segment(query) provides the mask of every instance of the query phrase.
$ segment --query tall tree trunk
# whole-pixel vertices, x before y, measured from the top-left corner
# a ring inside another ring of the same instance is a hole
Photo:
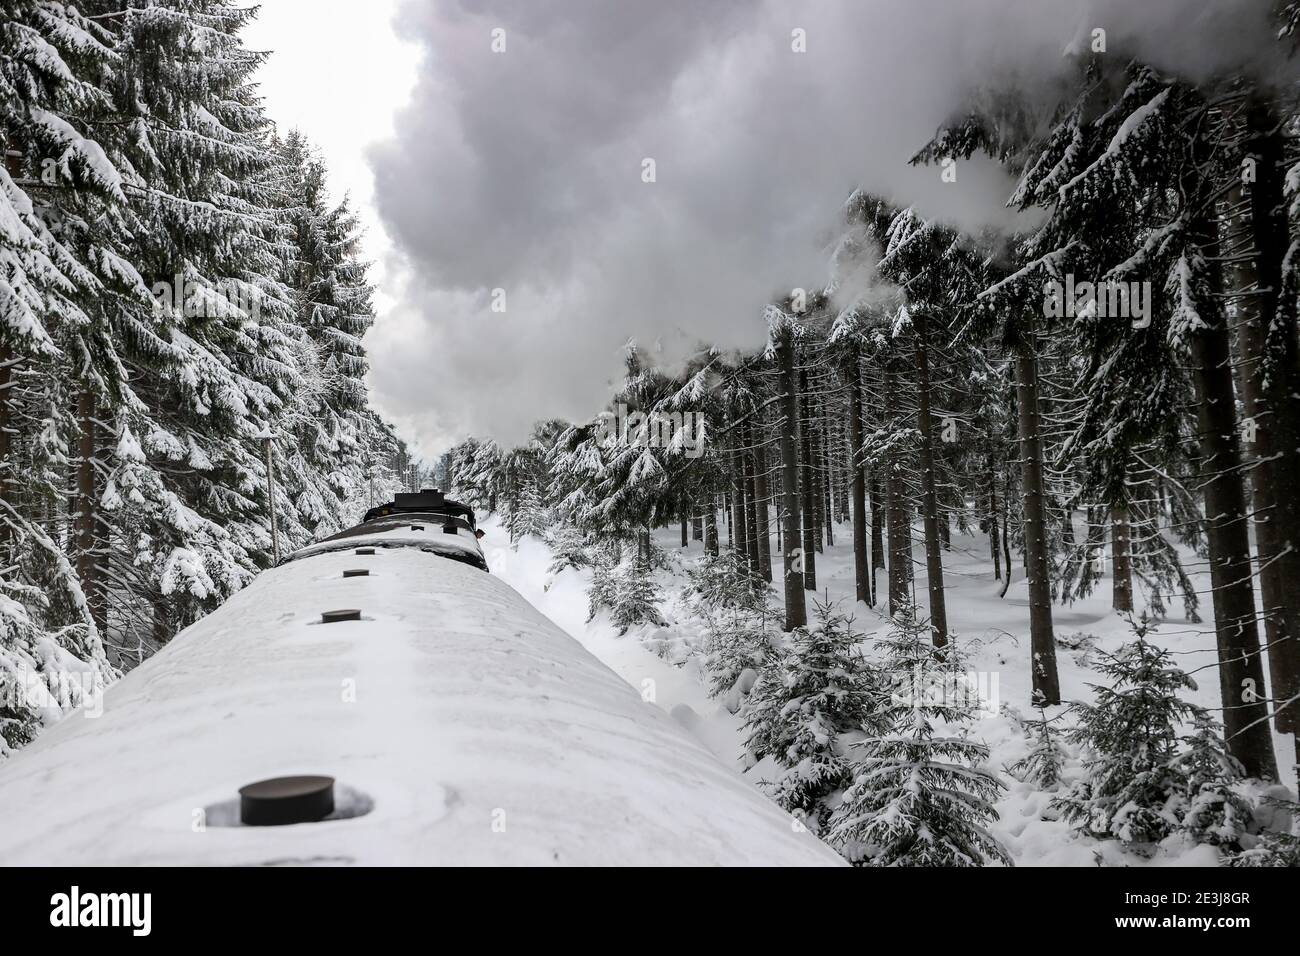
[[[809,523],[812,529],[814,549],[818,553],[822,553],[823,523],[821,449],[823,442],[823,435],[820,414],[820,402],[809,389],[806,378],[801,383],[806,399],[804,411],[806,434],[809,440],[808,453],[806,457],[806,473],[811,494],[811,508],[806,502],[805,519],[812,518]]]
[[[73,527],[75,547],[75,569],[80,582],[92,617],[102,637],[106,635],[106,608],[99,571],[100,551],[98,539],[97,478],[95,470],[95,459],[97,446],[96,405],[95,394],[87,385],[79,392],[77,414],[79,434],[76,473],[77,503]]]
[[[937,494],[935,483],[935,460],[931,411],[930,378],[928,347],[929,318],[922,309],[913,313],[913,323],[916,337],[914,355],[918,386],[918,426],[920,433],[920,449],[922,504],[932,640],[936,647],[945,646],[948,640],[948,633]]]
[[[766,583],[772,583],[771,534],[769,503],[770,493],[768,475],[769,465],[765,433],[754,436],[755,476],[755,489],[757,513],[757,540],[761,575]],[[751,428],[751,434],[764,431],[761,427],[757,429]]]
[[[702,541],[704,537],[704,525],[702,516],[696,514],[691,516],[691,534],[692,540],[698,541]]]
[[[864,435],[863,409],[861,395],[861,368],[858,354],[855,347],[848,358],[849,413],[850,446],[849,458],[852,480],[852,523],[856,594],[856,600],[872,605],[872,587],[867,548],[866,482],[861,458]]]
[[[0,499],[12,507],[16,507],[11,483],[15,466],[11,436],[12,420],[11,406],[13,385],[11,373],[14,359],[12,351],[8,346],[0,345]],[[12,535],[8,515],[0,514],[0,569],[8,567],[13,557],[12,548]]]
[[[825,534],[825,547],[833,547],[833,523],[831,477],[832,434],[827,402],[823,399],[821,407],[823,413],[822,424],[822,437],[818,459],[821,472],[821,486],[823,498],[823,519],[822,523]]]
[[[1011,470],[1009,462],[1003,477],[1003,493],[1001,503],[1001,536],[1005,573],[1000,598],[1005,597],[1010,585],[1012,577],[1012,562],[1010,546],[1009,514],[1011,490]]]
[[[745,514],[743,470],[741,459],[739,430],[737,428],[732,451],[731,527],[732,531],[732,543],[742,566],[748,567],[748,543],[746,539],[747,522]]]
[[[879,600],[877,577],[877,570],[886,568],[884,540],[885,510],[883,493],[875,469],[872,469],[869,481],[869,490],[871,514],[871,547],[870,552],[871,574],[871,591],[874,602]]]
[[[1205,309],[1201,327],[1191,334],[1192,372],[1197,398],[1198,432],[1200,439],[1208,541],[1226,747],[1251,776],[1276,778],[1276,767],[1267,720],[1266,691],[1255,612],[1244,488],[1241,473],[1229,337],[1222,316]],[[1192,226],[1206,255],[1212,259],[1218,254],[1213,222],[1201,220]]]
[[[272,547],[272,566],[278,565],[280,558],[280,553],[277,514],[275,503],[276,499],[273,444],[269,432],[264,439],[264,456],[267,480],[268,513]]]
[[[716,511],[714,510],[716,502],[710,497],[710,507],[703,517],[704,529],[704,544],[705,552],[711,556],[717,557],[719,553],[718,533]]]
[[[997,478],[996,471],[990,468],[988,477],[989,483],[989,502],[987,522],[991,555],[994,569],[995,580],[1001,580],[1002,576],[1001,570],[999,538],[999,514],[997,494]]]
[[[800,443],[800,485],[802,496],[802,544],[804,563],[804,585],[807,590],[816,591],[816,569],[815,554],[819,545],[819,538],[816,526],[818,511],[816,497],[811,438],[812,418],[806,371],[799,371],[799,382],[802,398],[802,417],[799,423]]]
[[[1254,526],[1272,695],[1277,704],[1275,726],[1282,733],[1300,731],[1300,704],[1280,706],[1300,694],[1300,501],[1300,428],[1296,407],[1300,393],[1293,307],[1278,295],[1283,283],[1283,263],[1289,247],[1283,179],[1284,147],[1274,114],[1256,102],[1246,109],[1241,131],[1243,152],[1254,161],[1254,183],[1238,178],[1226,197],[1220,222],[1231,316],[1236,317],[1236,334],[1233,339],[1244,418],[1243,436],[1250,452]]]
[[[784,539],[783,562],[785,602],[784,630],[788,631],[807,624],[802,557],[798,548],[800,537],[800,516],[798,486],[798,465],[795,448],[798,441],[799,405],[795,373],[794,346],[792,331],[786,327],[777,333],[775,344],[779,364],[782,414],[780,441],[782,468],[783,517]]]
[[[889,557],[888,562],[889,611],[892,616],[909,600],[909,587],[912,575],[910,509],[906,501],[901,466],[895,454],[891,453],[890,458],[886,463],[885,498]],[[889,428],[897,429],[896,374],[887,364],[884,374],[885,417]]]
[[[1029,592],[1033,695],[1034,706],[1055,705],[1061,703],[1053,629],[1046,533],[1043,475],[1043,454],[1040,432],[1036,348],[1031,318],[1026,314],[1023,330],[1016,340],[1017,400],[1022,472],[1022,485],[1027,583]]]
[[[1114,610],[1123,613],[1133,612],[1132,585],[1132,574],[1128,509],[1124,506],[1114,506],[1110,510],[1113,585],[1112,606]]]
[[[754,430],[751,423],[747,422],[742,428],[746,449],[743,460],[745,471],[745,489],[748,505],[746,510],[747,518],[747,550],[751,575],[757,580],[763,575],[760,551],[759,536],[760,530],[759,525],[754,440]]]

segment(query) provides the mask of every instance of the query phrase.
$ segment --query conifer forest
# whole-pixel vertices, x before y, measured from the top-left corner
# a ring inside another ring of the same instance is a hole
[[[1,0],[0,42],[0,864],[234,865],[256,862],[801,866],[908,867],[1273,868],[1300,865],[1300,0],[986,0],[861,4],[408,0],[314,6],[302,0]],[[328,805],[312,817],[299,792],[240,785],[330,780]],[[288,814],[279,849],[256,842],[257,812]]]

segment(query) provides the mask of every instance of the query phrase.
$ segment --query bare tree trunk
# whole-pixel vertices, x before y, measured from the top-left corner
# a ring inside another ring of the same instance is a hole
[[[802,494],[802,544],[804,563],[804,585],[807,590],[816,591],[816,569],[815,554],[819,547],[819,537],[816,526],[818,509],[816,500],[815,483],[811,446],[812,417],[807,387],[807,372],[802,370],[799,374],[800,389],[803,397],[801,404],[803,414],[799,426],[801,455],[800,468],[800,486]]]
[[[1283,179],[1284,149],[1276,118],[1268,108],[1256,103],[1246,109],[1241,135],[1243,150],[1254,162],[1254,183],[1238,178],[1226,198],[1220,222],[1231,315],[1236,317],[1235,344],[1245,441],[1251,453],[1254,529],[1273,699],[1278,702],[1274,726],[1283,734],[1300,731],[1299,705],[1279,706],[1300,694],[1300,501],[1300,429],[1295,408],[1300,391],[1293,305],[1278,295],[1283,283],[1283,263],[1289,247]]]
[[[887,531],[889,555],[888,565],[889,611],[892,616],[909,600],[909,587],[912,575],[911,558],[911,535],[910,510],[905,498],[900,464],[893,455],[885,464],[886,472],[885,486]],[[897,420],[897,410],[895,402],[896,374],[887,366],[884,373],[885,415],[889,428],[895,428]]]
[[[77,504],[73,528],[75,547],[75,568],[93,619],[102,637],[106,634],[106,608],[99,571],[98,513],[97,508],[97,478],[94,466],[97,446],[96,405],[95,394],[88,385],[79,392],[77,413],[79,433],[76,473]]]
[[[861,461],[861,453],[864,436],[863,410],[861,395],[861,370],[858,353],[855,348],[850,355],[848,368],[850,435],[849,460],[852,478],[852,523],[856,594],[856,600],[872,605],[872,586],[867,549],[866,485],[864,470]]]
[[[936,647],[945,646],[948,640],[948,629],[946,621],[946,607],[937,497],[935,482],[935,461],[931,412],[930,379],[928,349],[928,317],[923,310],[918,310],[912,315],[916,338],[914,354],[918,388],[918,426],[920,433],[920,450],[922,503],[932,641]]]
[[[741,428],[746,450],[743,457],[745,472],[745,489],[748,505],[746,509],[747,521],[747,549],[751,575],[756,579],[763,576],[760,552],[759,535],[760,531],[758,511],[754,440],[754,430],[751,423],[747,423]]]
[[[793,336],[787,327],[777,333],[775,344],[780,369],[781,404],[783,416],[780,435],[782,474],[784,544],[783,561],[785,601],[784,630],[788,632],[807,623],[804,589],[803,563],[797,545],[800,539],[800,519],[798,485],[798,464],[795,451],[798,438],[798,394],[796,385]]]
[[[1255,612],[1245,498],[1242,478],[1228,335],[1222,316],[1206,310],[1200,327],[1191,335],[1192,373],[1197,395],[1198,431],[1203,462],[1205,506],[1226,747],[1251,776],[1277,778],[1265,702],[1267,698]],[[1214,224],[1201,219],[1191,229],[1209,258],[1218,256]]]
[[[832,422],[827,413],[827,403],[824,398],[821,405],[822,413],[822,437],[818,459],[821,470],[821,486],[823,498],[823,526],[825,534],[825,547],[833,546],[833,521],[831,479],[831,426]]]
[[[1112,537],[1113,609],[1122,613],[1133,612],[1131,555],[1130,550],[1130,532],[1127,507],[1117,506],[1110,509],[1111,529]]]
[[[871,513],[871,547],[870,551],[871,573],[871,591],[874,602],[879,600],[877,577],[877,570],[886,568],[884,537],[885,514],[884,497],[874,468],[869,479],[869,490]]]
[[[719,551],[718,534],[716,512],[714,508],[715,503],[710,497],[710,506],[703,519],[704,527],[704,546],[706,553],[717,558]]]
[[[267,479],[268,513],[272,547],[272,565],[278,565],[280,556],[277,515],[275,504],[275,482],[272,438],[268,435],[264,440],[264,454]]]
[[[160,647],[168,642],[171,636],[171,629],[166,614],[165,608],[161,603],[160,595],[152,611],[152,625],[151,629],[153,642]]]
[[[1047,549],[1043,476],[1043,456],[1040,432],[1036,348],[1031,320],[1026,315],[1024,328],[1016,343],[1017,395],[1022,472],[1022,494],[1024,518],[1026,569],[1029,590],[1033,695],[1034,706],[1055,705],[1061,703],[1052,620],[1051,598]]]
[[[1011,488],[1011,475],[1010,462],[1004,474],[1003,493],[1001,507],[1002,535],[1001,533],[1005,572],[1003,586],[999,596],[1004,598],[1010,585],[1012,577],[1012,563],[1010,546],[1009,515]]]
[[[13,387],[11,372],[14,360],[12,351],[8,346],[0,345],[0,499],[16,508],[11,481],[15,466],[11,436],[11,402]],[[8,516],[0,515],[0,568],[8,567],[12,559],[12,536]]]
[[[771,529],[769,509],[769,501],[770,493],[768,477],[769,464],[765,434],[760,434],[754,439],[755,473],[755,488],[757,512],[757,540],[761,574],[764,581],[770,584],[773,579],[771,553]],[[757,429],[751,428],[751,436],[757,431],[762,432],[762,427]]]
[[[1002,576],[1000,559],[999,530],[999,514],[997,494],[997,478],[996,471],[991,468],[988,475],[989,485],[989,505],[987,522],[988,526],[990,547],[994,570],[995,580],[1001,580]]]
[[[748,566],[748,544],[746,540],[747,521],[745,515],[743,471],[739,447],[740,441],[738,428],[731,456],[732,460],[731,521],[733,548],[737,553],[742,565]]]

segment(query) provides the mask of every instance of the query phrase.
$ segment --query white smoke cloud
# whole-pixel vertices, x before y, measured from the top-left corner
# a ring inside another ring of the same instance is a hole
[[[409,0],[401,29],[426,47],[419,84],[392,140],[371,152],[379,211],[398,250],[387,271],[402,278],[389,292],[399,303],[370,336],[373,388],[382,406],[426,452],[468,432],[514,443],[541,417],[590,418],[621,373],[620,350],[629,337],[659,348],[668,362],[705,340],[725,348],[758,348],[765,335],[763,304],[795,287],[824,285],[845,199],[858,186],[968,228],[1014,228],[1017,216],[1004,206],[1013,184],[991,161],[961,164],[956,183],[941,183],[939,168],[908,166],[908,160],[977,86],[1013,82],[1033,92],[1062,70],[1062,50],[1097,26],[1107,30],[1110,49],[1132,48],[1168,67],[1209,72],[1257,54],[1268,41],[1263,0],[1101,0],[1082,13],[1075,0],[826,0],[822,2],[514,0],[428,4]],[[506,52],[491,50],[492,30],[505,30]],[[656,182],[642,182],[644,159],[655,161]],[[791,49],[794,30],[805,31],[806,53]],[[490,309],[497,288],[505,293],[506,312]]]

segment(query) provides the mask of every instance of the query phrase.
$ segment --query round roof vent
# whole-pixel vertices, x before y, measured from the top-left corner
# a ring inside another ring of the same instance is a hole
[[[242,824],[252,826],[271,826],[320,821],[334,811],[334,778],[327,776],[289,776],[264,780],[240,788],[240,820]]]

